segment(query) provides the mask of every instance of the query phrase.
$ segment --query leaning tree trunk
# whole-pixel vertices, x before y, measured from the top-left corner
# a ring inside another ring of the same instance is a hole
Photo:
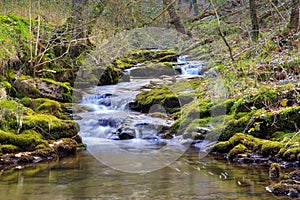
[[[180,17],[176,11],[176,9],[175,4],[176,0],[163,0],[163,3],[165,6],[171,19],[171,23],[174,24],[175,27],[177,31],[181,33],[186,34],[186,31],[184,26],[182,22]]]
[[[256,42],[258,38],[259,32],[259,28],[257,16],[256,9],[256,1],[254,0],[249,0],[250,11],[251,23],[252,24],[251,37],[254,42]]]
[[[291,7],[291,12],[289,25],[289,29],[291,33],[293,33],[297,32],[297,31],[299,27],[299,14],[300,0],[292,0]]]

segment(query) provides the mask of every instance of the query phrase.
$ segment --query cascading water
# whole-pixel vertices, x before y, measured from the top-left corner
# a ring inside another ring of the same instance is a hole
[[[199,61],[187,61],[187,56],[179,56],[177,60],[177,63],[174,63],[177,65],[177,69],[180,69],[181,75],[200,75],[203,67],[203,62]]]
[[[115,85],[99,86],[89,89],[83,97],[81,105],[85,111],[76,114],[82,119],[78,121],[81,129],[79,134],[81,135],[84,143],[87,144],[87,148],[92,155],[103,163],[114,168],[122,171],[138,173],[152,171],[167,166],[181,156],[190,146],[193,141],[188,139],[184,139],[179,135],[170,140],[162,139],[161,137],[174,121],[164,117],[165,109],[160,105],[153,105],[147,114],[136,112],[129,109],[130,103],[135,99],[136,95],[142,91],[142,86],[163,84],[174,81],[184,81],[187,77],[179,75],[176,67],[173,71],[173,77],[161,75],[161,71],[152,71],[152,75],[157,75],[150,79],[144,78],[138,73],[130,74],[130,82],[121,82]],[[184,57],[179,57],[178,62],[174,64],[182,68],[183,75],[198,75],[202,66],[202,62],[190,61],[186,61]],[[178,97],[178,102],[185,102],[187,99],[181,99],[180,94],[189,91],[194,91],[188,84],[184,84],[187,86],[177,91],[170,88]]]
[[[80,133],[82,137],[86,138],[90,137],[119,140],[117,139],[157,139],[157,132],[165,126],[170,126],[172,121],[160,118],[154,118],[147,115],[132,111],[128,107],[129,103],[134,100],[135,96],[140,92],[140,87],[149,84],[150,80],[148,79],[134,79],[128,83],[125,82],[114,85],[95,87],[91,89],[88,93],[83,96],[81,106],[88,110],[88,112],[84,112],[77,114],[83,118],[77,122],[81,125],[81,129]]]

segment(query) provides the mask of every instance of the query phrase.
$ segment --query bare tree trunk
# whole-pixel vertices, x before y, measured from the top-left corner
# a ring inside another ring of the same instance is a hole
[[[291,12],[290,16],[289,29],[291,33],[293,33],[297,32],[297,31],[299,27],[299,12],[300,4],[300,0],[292,0],[291,7]]]
[[[256,42],[258,38],[259,32],[259,28],[257,16],[256,9],[256,1],[254,0],[249,0],[250,10],[251,23],[252,23],[251,37],[254,42]]]
[[[169,15],[171,19],[171,23],[174,24],[175,27],[177,31],[181,33],[186,34],[186,31],[184,26],[182,22],[180,17],[176,11],[176,9],[175,4],[176,0],[163,0],[163,3],[167,9]]]

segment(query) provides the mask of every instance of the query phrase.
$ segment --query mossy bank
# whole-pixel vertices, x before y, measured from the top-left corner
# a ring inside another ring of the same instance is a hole
[[[62,45],[51,43],[58,31],[61,27],[55,26],[44,21],[39,22],[36,20],[11,14],[0,16],[0,84],[0,154],[1,158],[0,169],[4,169],[21,165],[34,163],[51,160],[61,157],[76,153],[77,146],[82,145],[81,139],[78,135],[79,129],[78,125],[70,116],[74,78],[74,74],[78,68],[73,64],[78,55],[71,59],[64,54],[57,51],[57,48],[62,48]],[[39,37],[37,42],[33,42],[37,37]],[[39,34],[36,30],[40,30]]]

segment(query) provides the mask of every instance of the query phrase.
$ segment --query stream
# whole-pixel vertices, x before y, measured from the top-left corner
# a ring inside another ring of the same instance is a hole
[[[58,200],[73,199],[132,199],[141,200],[160,199],[164,200],[171,199],[241,199],[263,200],[274,199],[274,196],[264,188],[270,184],[268,177],[268,168],[252,165],[232,164],[216,156],[208,155],[202,155],[198,148],[186,145],[177,137],[171,140],[160,139],[158,132],[171,125],[173,121],[167,118],[155,117],[149,114],[143,114],[129,110],[130,103],[140,91],[141,87],[146,85],[155,79],[132,79],[132,81],[113,85],[90,88],[83,97],[81,105],[86,111],[77,114],[81,118],[78,122],[81,128],[80,134],[87,145],[87,151],[79,151],[76,156],[63,159],[56,162],[37,164],[31,167],[23,169],[13,169],[2,173],[0,184],[0,199],[11,200],[22,199],[54,199]],[[182,69],[184,75],[195,75],[196,67]],[[153,108],[152,113],[165,112],[160,106]]]

